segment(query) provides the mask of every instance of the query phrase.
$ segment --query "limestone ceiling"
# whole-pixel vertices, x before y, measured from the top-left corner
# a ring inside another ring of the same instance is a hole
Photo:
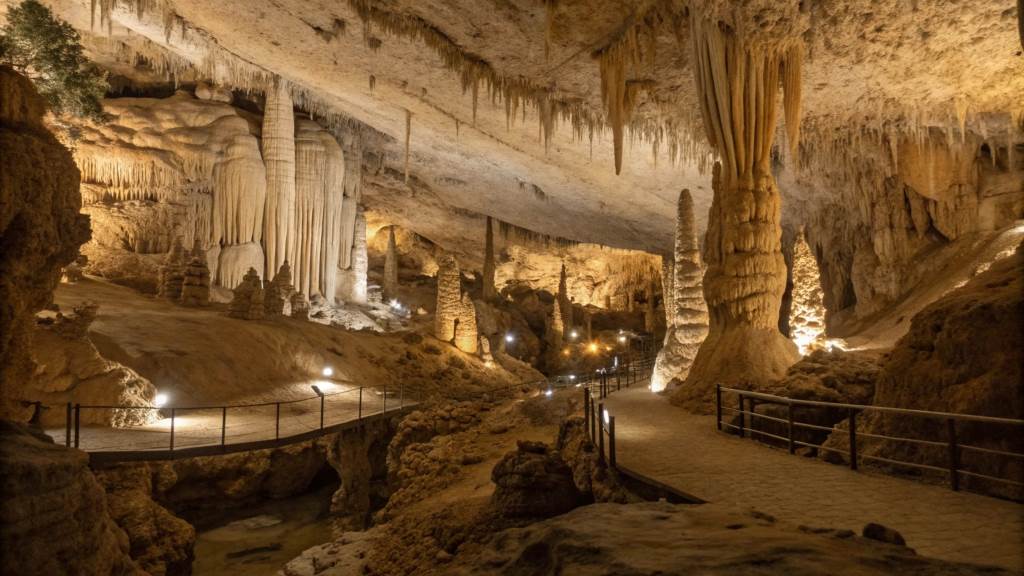
[[[671,246],[675,200],[681,187],[691,187],[702,228],[710,201],[710,179],[692,158],[672,165],[665,137],[654,156],[651,142],[627,136],[622,173],[615,175],[611,131],[599,129],[590,141],[586,127],[577,139],[569,123],[560,121],[546,147],[542,140],[537,109],[520,110],[509,128],[504,101],[493,103],[482,83],[475,126],[472,99],[461,79],[423,38],[393,36],[374,23],[365,28],[356,7],[371,6],[383,13],[414,17],[502,76],[529,84],[601,117],[602,109],[598,63],[591,55],[616,39],[656,3],[661,23],[653,37],[655,58],[632,67],[628,76],[647,87],[633,116],[696,142],[703,140],[687,53],[689,46],[684,0],[604,0],[547,2],[536,0],[146,0],[143,16],[123,5],[113,8],[111,35],[137,45],[141,36],[196,64],[210,58],[210,46],[278,75],[316,95],[331,108],[388,135],[385,160],[389,173],[403,173],[407,111],[411,116],[409,173],[436,198],[419,212],[387,209],[396,186],[367,186],[366,199],[426,238],[457,238],[450,215],[461,210],[486,214],[543,233],[614,246],[664,252]],[[922,124],[957,125],[957,112],[966,110],[969,127],[985,119],[990,131],[1006,125],[1010,113],[1024,109],[1024,67],[1013,2],[1005,0],[803,0],[807,59],[804,69],[804,119],[822,132],[901,116]],[[61,16],[88,34],[107,35],[99,26],[90,31],[90,0],[44,0]],[[794,4],[797,0],[745,0],[741,3],[757,22],[771,22],[777,6]],[[166,35],[160,12],[165,3],[193,33]],[[483,230],[464,230],[462,236],[480,237]]]

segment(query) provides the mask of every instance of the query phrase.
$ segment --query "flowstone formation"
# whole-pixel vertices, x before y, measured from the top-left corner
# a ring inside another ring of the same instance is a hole
[[[790,337],[796,344],[802,356],[816,350],[825,346],[825,324],[823,298],[819,268],[802,231],[798,235],[794,245],[792,268],[793,286],[791,292],[792,296],[789,320]]]
[[[698,351],[708,332],[708,312],[702,288],[702,268],[696,230],[692,196],[687,188],[680,193],[677,206],[677,225],[673,258],[667,259],[663,267],[663,280],[666,317],[666,333],[663,346],[657,356],[651,382],[651,389],[656,392],[662,391],[674,380],[682,381],[686,379]]]
[[[468,294],[461,291],[461,272],[454,256],[446,252],[438,255],[437,290],[437,297],[435,315],[435,336],[440,340],[451,343],[463,351],[469,353],[477,353],[478,337],[476,322],[476,310]]]
[[[260,278],[255,268],[250,268],[239,285],[233,292],[233,298],[229,305],[228,316],[235,318],[250,320],[258,320],[264,318],[265,314],[264,305],[264,292]]]
[[[383,294],[386,302],[398,297],[398,261],[396,244],[394,226],[388,226],[388,241],[385,258],[383,285]]]
[[[781,250],[781,199],[771,171],[771,154],[776,125],[777,95],[781,83],[785,88],[784,112],[789,149],[796,152],[799,140],[801,67],[803,50],[798,30],[778,30],[767,38],[743,36],[741,31],[758,31],[758,25],[742,12],[732,14],[732,26],[723,26],[720,20],[729,17],[710,5],[691,9],[691,22],[695,78],[706,135],[723,160],[713,168],[713,197],[706,236],[704,290],[710,314],[709,332],[696,357],[686,381],[674,395],[674,400],[693,409],[710,410],[714,385],[719,384],[755,387],[778,378],[799,358],[795,346],[778,331],[778,318],[786,281],[786,266]],[[793,6],[786,21],[790,27],[805,21]]]

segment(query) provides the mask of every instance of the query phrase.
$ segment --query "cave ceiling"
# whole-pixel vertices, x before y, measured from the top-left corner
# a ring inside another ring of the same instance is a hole
[[[125,63],[112,46],[127,46],[143,54],[165,53],[173,60],[220,72],[218,80],[244,79],[254,69],[280,77],[309,94],[318,107],[370,129],[377,164],[369,167],[364,200],[371,211],[441,243],[482,242],[481,214],[552,236],[661,253],[671,249],[675,201],[681,188],[691,188],[701,229],[711,202],[709,158],[692,78],[687,12],[694,5],[714,7],[714,1],[551,0],[144,0],[140,3],[108,0],[44,0],[47,5],[81,31],[94,57],[114,72],[146,81],[161,75]],[[748,0],[716,5],[724,13],[737,8],[756,26],[755,41],[769,41],[776,30],[802,36],[804,45],[802,124],[805,142],[825,141],[845,131],[893,126],[910,131],[925,126],[953,128],[962,122],[974,132],[1005,132],[1024,107],[1024,64],[1013,2],[988,0]],[[627,79],[637,87],[637,100],[624,138],[621,174],[615,172],[612,130],[600,124],[604,116],[598,54],[635,29],[643,58],[627,66]],[[514,87],[496,96],[481,79],[474,108],[473,82],[451,64],[454,52],[487,77]],[[564,113],[543,114],[535,96],[541,93],[554,109],[573,110],[577,125]],[[415,35],[399,33],[383,24],[389,20],[421,31]],[[407,121],[410,128],[407,183],[405,153]],[[234,87],[259,92],[255,79]],[[555,124],[545,137],[544,120],[551,115]],[[797,192],[783,189],[783,199],[795,200]]]

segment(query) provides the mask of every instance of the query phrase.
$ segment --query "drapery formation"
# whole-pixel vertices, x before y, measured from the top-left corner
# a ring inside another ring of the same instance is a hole
[[[267,179],[264,224],[264,243],[267,270],[278,270],[288,256],[294,241],[288,234],[293,230],[295,214],[295,125],[292,98],[284,81],[279,80],[267,89],[262,131],[262,149]]]

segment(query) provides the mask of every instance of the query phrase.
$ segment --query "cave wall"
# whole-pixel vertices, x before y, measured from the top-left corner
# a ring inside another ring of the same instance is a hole
[[[984,138],[971,132],[963,139],[934,129],[917,138],[887,136],[848,143],[834,164],[814,164],[794,174],[787,168],[780,175],[789,196],[784,204],[785,226],[791,238],[802,227],[820,268],[830,335],[842,335],[857,321],[881,313],[912,291],[929,272],[940,269],[954,253],[943,248],[989,238],[1024,217],[1024,131],[1010,124],[1007,132]]]

